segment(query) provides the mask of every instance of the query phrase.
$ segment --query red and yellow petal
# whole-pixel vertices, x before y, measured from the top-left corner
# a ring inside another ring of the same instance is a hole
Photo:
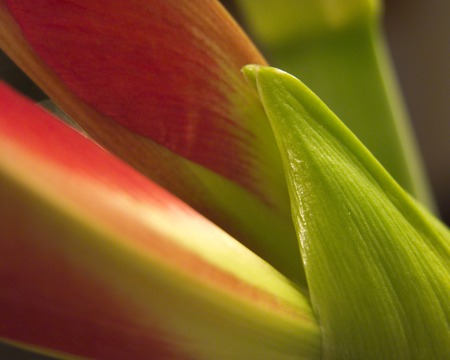
[[[81,0],[65,2],[43,0],[31,1],[9,1],[4,1],[5,15],[10,12],[20,29],[20,34],[38,56],[31,67],[42,67],[44,62],[75,97],[105,116],[135,133],[150,139],[193,161],[247,186],[253,186],[248,181],[249,164],[242,158],[251,150],[253,133],[249,131],[244,114],[236,114],[233,102],[235,96],[245,99],[245,95],[252,98],[238,70],[247,63],[264,63],[263,59],[245,36],[218,3],[209,1],[134,1],[107,3]],[[99,136],[90,119],[76,118],[95,137]],[[40,85],[47,85],[47,71],[43,78],[37,79]],[[28,64],[34,60],[24,59]]]
[[[262,260],[176,198],[104,151],[93,143],[1,85],[0,90],[0,232],[0,338],[17,343],[26,343],[33,349],[93,358],[173,359],[232,358],[288,359],[300,355],[316,358],[320,351],[320,333],[307,301],[290,282]]]
[[[244,243],[299,284],[306,285],[297,242],[290,217],[288,196],[279,154],[269,124],[258,100],[241,75],[240,68],[248,63],[264,64],[264,59],[217,1],[187,1],[137,0],[105,3],[100,1],[2,0],[0,4],[0,45],[42,88],[100,144],[185,201]]]

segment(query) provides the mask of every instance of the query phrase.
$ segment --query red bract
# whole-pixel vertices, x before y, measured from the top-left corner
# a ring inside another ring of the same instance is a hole
[[[135,1],[120,2],[79,0],[67,2],[38,0],[34,1],[6,1],[25,37],[39,56],[57,75],[77,97],[108,117],[136,133],[149,138],[181,155],[238,181],[243,181],[249,173],[240,160],[240,152],[247,151],[249,134],[245,124],[232,113],[232,99],[244,82],[239,73],[241,67],[249,63],[265,63],[260,55],[251,45],[231,19],[214,1]]]
[[[260,353],[277,354],[281,345],[287,354],[305,347],[314,354],[318,348],[318,332],[308,304],[291,284],[267,264],[182,202],[70,128],[1,85],[0,90],[0,215],[0,288],[5,289],[0,295],[0,337],[42,349],[95,358],[120,359],[126,358],[141,359],[196,358],[222,352],[225,359],[237,353],[256,354]],[[216,340],[221,339],[236,346],[219,345]],[[260,347],[260,336],[267,337],[266,346]],[[306,328],[309,335],[301,339]],[[210,326],[221,322],[221,327]]]
[[[124,2],[89,1],[85,0],[67,1],[13,1],[1,0],[0,5],[0,45],[56,103],[79,123],[94,140],[182,199],[244,243],[298,283],[306,287],[296,238],[290,218],[289,203],[281,162],[271,130],[258,99],[240,74],[241,67],[249,63],[264,64],[264,59],[217,1],[189,1],[135,0]],[[273,246],[276,239],[283,239],[283,246]],[[230,198],[241,207],[230,206]]]

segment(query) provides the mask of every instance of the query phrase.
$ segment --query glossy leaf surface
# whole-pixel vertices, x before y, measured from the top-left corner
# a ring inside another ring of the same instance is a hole
[[[446,227],[424,210],[398,185],[359,141],[331,111],[300,81],[288,74],[272,68],[249,66],[244,71],[257,90],[273,128],[283,157],[291,196],[293,216],[301,246],[312,302],[322,329],[325,359],[343,358],[348,359],[443,359],[450,351],[449,333],[450,307],[450,233]]]

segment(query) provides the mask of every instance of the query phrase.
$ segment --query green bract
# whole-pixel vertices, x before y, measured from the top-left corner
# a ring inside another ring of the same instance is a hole
[[[324,359],[444,359],[450,352],[449,332],[450,306],[450,234],[427,213],[416,205],[414,201],[390,176],[363,145],[323,103],[305,86],[293,76],[273,68],[246,66],[244,73],[257,90],[273,129],[284,163],[291,200],[293,218],[298,234],[312,302],[323,332]]]

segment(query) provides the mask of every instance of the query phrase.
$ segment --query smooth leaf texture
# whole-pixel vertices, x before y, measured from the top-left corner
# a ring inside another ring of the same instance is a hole
[[[315,1],[303,0],[260,1],[238,0],[250,32],[267,51],[271,65],[290,73],[299,78],[327,104],[364,144],[383,165],[400,185],[430,209],[435,211],[435,205],[404,105],[395,76],[382,30],[381,5],[379,0],[319,0]]]
[[[179,200],[44,111],[16,95],[4,85],[0,85],[0,286],[0,338],[64,357],[68,354],[92,358],[129,359],[296,359],[300,357],[315,359],[320,356],[320,332],[307,301],[291,282],[246,248]]]
[[[223,228],[296,282],[306,287],[298,248],[289,213],[289,201],[280,159],[270,127],[258,100],[246,84],[239,71],[247,63],[266,63],[262,57],[217,1],[137,0],[113,2],[82,0],[63,1],[41,0],[0,0],[0,46],[39,86],[97,142],[182,199]]]
[[[276,48],[283,47],[288,44],[295,49],[300,44],[318,37],[332,33],[339,33],[342,29],[367,23],[380,13],[380,0],[336,0],[332,1],[324,0],[309,1],[305,0],[260,0],[256,2],[251,0],[237,0],[236,2],[249,26],[251,32],[267,45]]]
[[[323,337],[323,358],[328,359],[444,359],[450,352],[450,234],[447,228],[415,203],[411,198],[389,175],[362,144],[328,108],[303,84],[291,75],[272,68],[249,66],[243,70],[257,90],[273,128],[283,157],[292,203],[293,218],[298,233],[313,306],[321,326]]]

